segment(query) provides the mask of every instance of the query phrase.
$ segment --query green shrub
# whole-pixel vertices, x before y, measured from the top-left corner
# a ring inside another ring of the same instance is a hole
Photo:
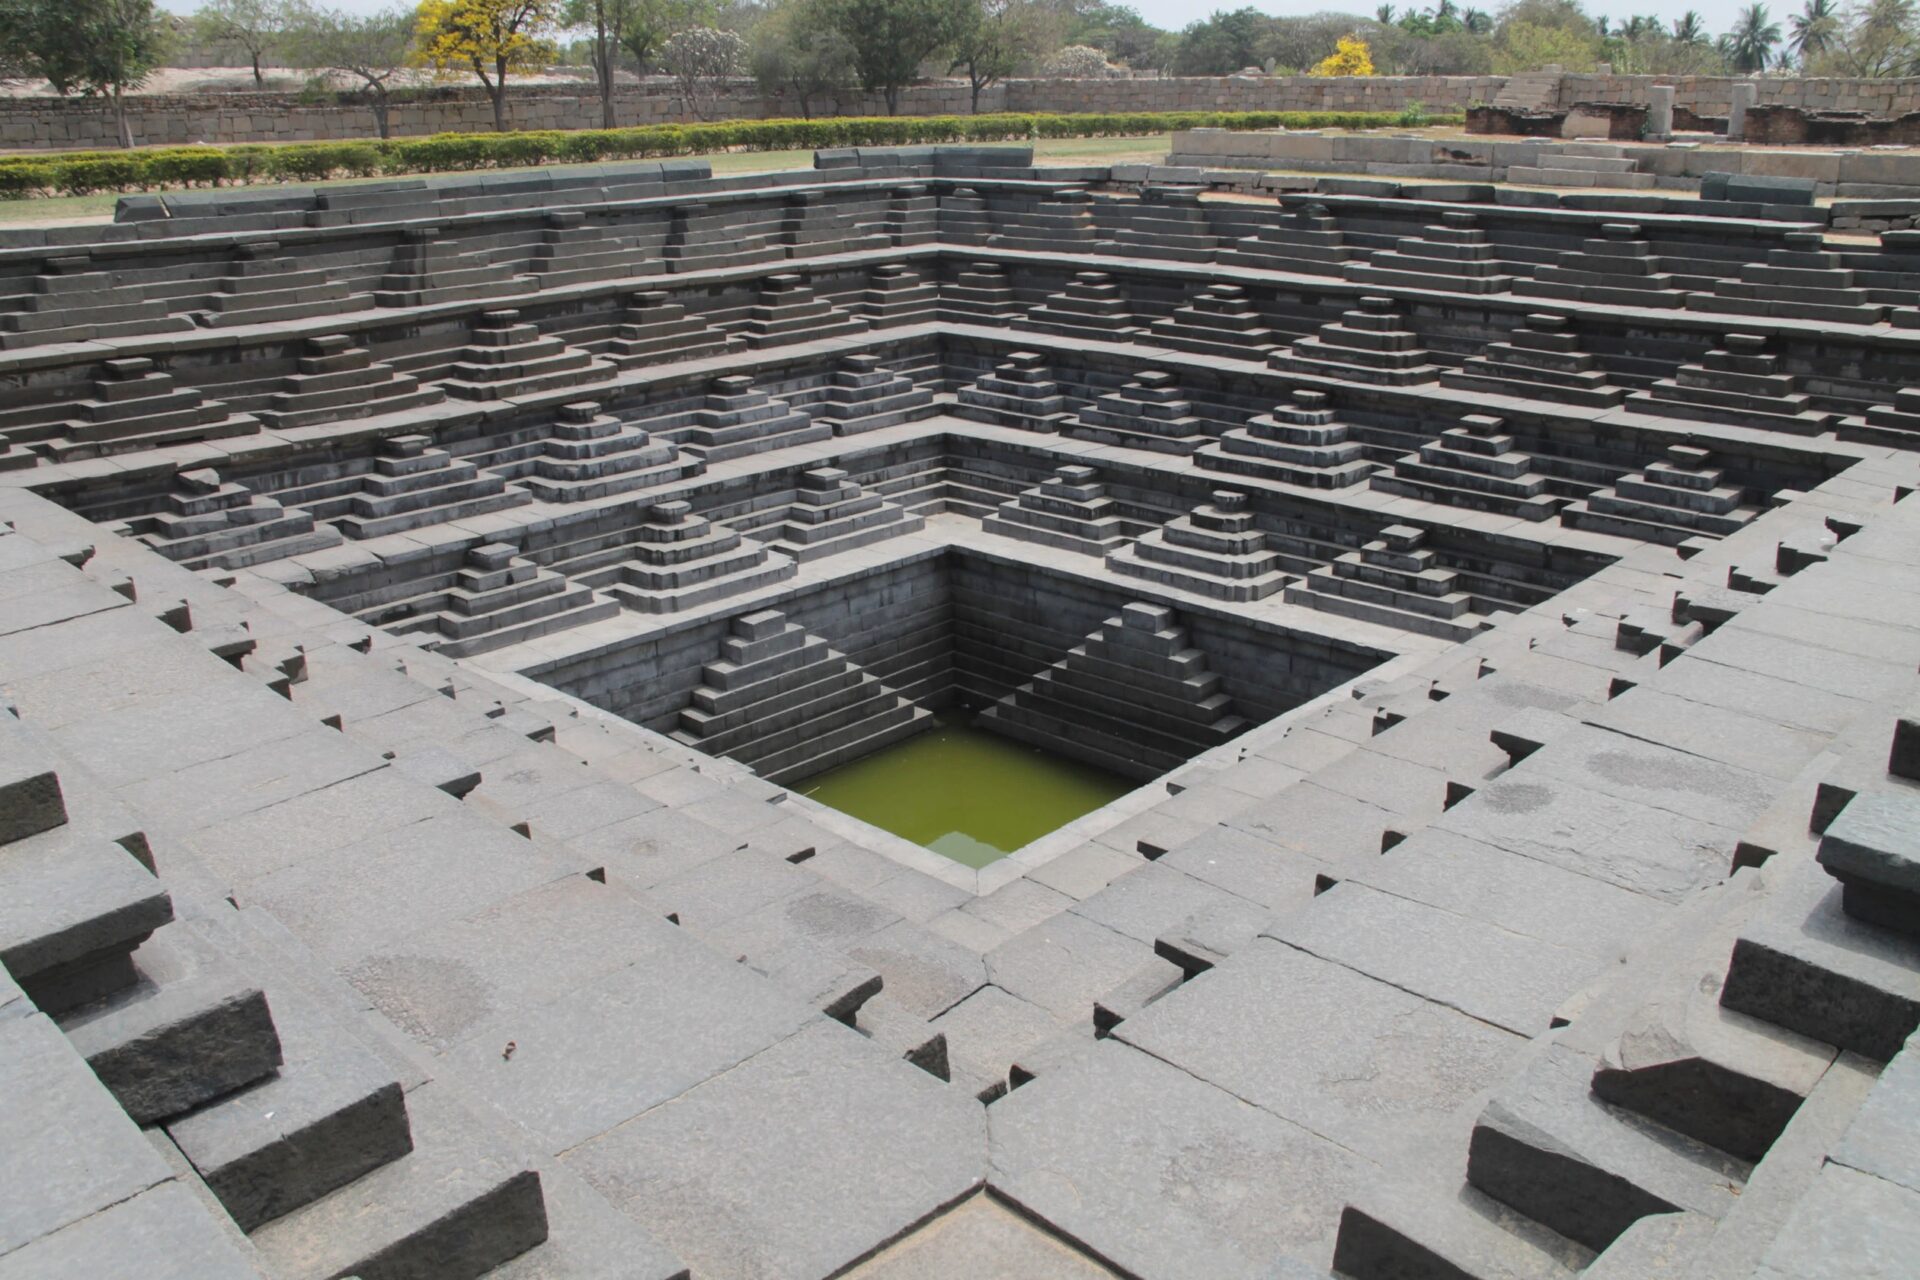
[[[94,151],[0,157],[0,199],[20,199],[55,191],[67,194],[262,182],[314,182],[328,179],[666,158],[729,150],[757,151],[997,142],[1146,135],[1199,127],[1247,130],[1416,127],[1461,121],[1460,114],[1432,115],[1416,102],[1400,112],[1212,112],[1035,114],[751,120],[593,130],[447,134],[404,139],[282,144],[244,144],[227,147],[189,146],[138,151]]]

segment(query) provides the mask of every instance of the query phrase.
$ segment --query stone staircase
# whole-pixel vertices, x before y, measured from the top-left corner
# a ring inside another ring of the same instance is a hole
[[[1593,143],[1568,143],[1561,147],[1541,150],[1534,166],[1510,166],[1506,172],[1506,181],[1512,185],[1545,187],[1644,190],[1655,186],[1655,174],[1640,171],[1638,159],[1622,148]]]
[[[737,759],[771,782],[788,783],[909,737],[929,726],[930,713],[905,701],[883,682],[777,611],[767,610],[735,618],[721,646],[722,658],[702,668],[702,679],[673,739],[711,754]]]

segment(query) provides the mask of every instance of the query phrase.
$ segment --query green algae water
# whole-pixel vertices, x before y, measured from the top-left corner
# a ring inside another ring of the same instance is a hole
[[[971,867],[982,867],[1134,789],[1134,782],[1097,767],[1072,761],[973,726],[967,716],[941,716],[936,727],[903,742],[799,783],[801,794]]]

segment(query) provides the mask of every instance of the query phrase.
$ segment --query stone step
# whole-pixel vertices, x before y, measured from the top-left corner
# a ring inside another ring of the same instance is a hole
[[[900,702],[894,709],[852,724],[832,735],[772,758],[762,760],[755,770],[766,781],[784,786],[915,736],[934,725],[932,712]]]
[[[1469,614],[1461,621],[1438,618],[1425,613],[1408,612],[1376,602],[1357,599],[1352,596],[1315,589],[1313,576],[1309,575],[1308,583],[1288,587],[1283,597],[1287,603],[1298,604],[1321,611],[1456,641],[1468,639],[1491,626],[1491,621]]]
[[[1332,1261],[1335,1274],[1355,1280],[1571,1280],[1591,1262],[1594,1252],[1538,1225],[1468,1185],[1449,1192],[1415,1183],[1403,1175],[1372,1185],[1342,1208]]]
[[[1843,887],[1813,861],[1788,869],[1765,909],[1739,932],[1720,999],[1726,1007],[1880,1062],[1890,1059],[1920,1024],[1920,939],[1859,921],[1843,910]]]
[[[284,1059],[276,1075],[167,1126],[170,1135],[240,1228],[250,1232],[408,1154],[412,1141],[401,1083],[324,1005],[292,987],[274,984],[271,993]]]
[[[282,1280],[331,1280],[335,1277],[434,1277],[446,1280],[472,1280],[547,1239],[548,1226],[538,1173],[489,1135],[485,1125],[453,1101],[438,1084],[430,1082],[413,1089],[405,1099],[414,1139],[412,1151],[307,1204],[269,1222],[253,1233],[252,1240],[264,1261]]]
[[[138,979],[129,956],[155,931],[173,918],[170,896],[156,877],[123,847],[68,825],[16,840],[0,849],[0,963],[43,1012],[54,1016],[123,988]]]
[[[182,923],[162,926],[132,954],[138,980],[131,986],[61,1017],[62,1028],[97,1076],[134,1120],[144,1125],[178,1115],[271,1074],[283,1057],[275,1022],[262,991]]]
[[[1685,1210],[1718,1219],[1731,1208],[1751,1169],[1747,1163],[1605,1103],[1590,1091],[1597,1059],[1564,1044],[1553,1045],[1495,1093],[1475,1125],[1469,1147],[1467,1178],[1474,1187],[1556,1232],[1597,1251],[1605,1249],[1639,1217]]]

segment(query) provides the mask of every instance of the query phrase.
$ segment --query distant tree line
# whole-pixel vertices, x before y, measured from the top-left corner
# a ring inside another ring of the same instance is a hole
[[[604,127],[616,127],[616,87],[626,74],[667,74],[692,115],[711,119],[723,89],[736,77],[751,76],[764,92],[794,101],[803,116],[834,110],[853,91],[879,95],[893,114],[903,88],[928,77],[951,76],[967,82],[974,111],[992,85],[1016,76],[1297,74],[1346,75],[1512,74],[1554,64],[1576,73],[1607,63],[1620,73],[1894,77],[1920,73],[1920,0],[1802,0],[1802,9],[1779,22],[1760,1],[1743,8],[1729,31],[1711,36],[1697,12],[1617,18],[1589,13],[1579,0],[1509,0],[1496,11],[1440,0],[1425,8],[1383,3],[1369,16],[1333,12],[1277,18],[1250,7],[1218,11],[1176,33],[1152,27],[1133,8],[1101,0],[429,0],[370,14],[354,14],[307,0],[208,0],[185,27],[194,44],[242,58],[260,87],[273,63],[326,73],[353,85],[370,102],[382,137],[388,136],[391,100],[410,68],[479,83],[491,99],[496,128],[507,128],[509,85],[530,71],[563,64],[590,68],[599,87]],[[180,35],[149,0],[0,0],[0,78],[46,80],[58,94],[101,99],[114,112],[123,143],[129,142],[124,97],[143,85]]]

